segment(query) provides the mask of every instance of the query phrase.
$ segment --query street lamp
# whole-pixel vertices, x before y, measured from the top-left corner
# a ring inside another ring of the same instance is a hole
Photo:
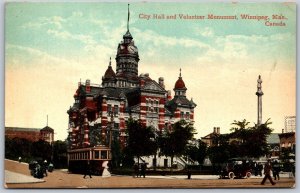
[[[110,134],[109,143],[109,147],[111,150],[112,142],[112,132],[114,129],[114,117],[113,112],[110,112],[111,117],[110,120],[110,128],[109,126],[110,131],[109,136]]]

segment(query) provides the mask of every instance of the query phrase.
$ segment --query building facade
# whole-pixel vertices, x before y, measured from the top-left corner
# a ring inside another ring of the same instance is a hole
[[[69,115],[69,128],[70,150],[81,148],[104,146],[108,146],[111,139],[110,132],[118,139],[123,147],[126,143],[126,122],[130,117],[141,122],[145,126],[152,126],[159,132],[166,128],[170,128],[172,124],[182,119],[186,120],[187,122],[194,123],[194,109],[196,105],[193,100],[186,97],[187,88],[180,71],[179,76],[174,85],[174,97],[171,97],[171,91],[166,90],[164,83],[164,78],[160,77],[157,81],[153,80],[148,73],[138,75],[139,61],[139,52],[127,25],[127,32],[123,35],[123,39],[118,45],[115,58],[116,64],[115,72],[113,69],[111,59],[110,60],[107,69],[103,75],[101,84],[92,84],[89,79],[83,83],[79,81],[78,87],[74,95],[74,103],[67,112]]]
[[[206,147],[218,146],[218,142],[217,138],[221,135],[220,132],[220,127],[214,127],[213,130],[213,132],[203,137],[201,137],[201,141],[205,143],[208,146]]]
[[[36,141],[43,140],[51,144],[54,142],[54,130],[51,128],[47,126],[42,129],[34,128],[29,128],[11,127],[5,127],[5,137],[10,138],[8,139],[21,138],[26,139],[33,142]]]

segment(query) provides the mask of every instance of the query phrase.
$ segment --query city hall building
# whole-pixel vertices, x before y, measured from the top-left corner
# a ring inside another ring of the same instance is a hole
[[[139,64],[139,53],[127,24],[127,31],[123,36],[123,40],[118,44],[115,59],[116,63],[115,70],[113,68],[111,60],[110,60],[105,73],[102,77],[101,85],[93,84],[88,80],[78,83],[78,87],[74,95],[75,103],[68,109],[69,120],[70,158],[73,159],[81,158],[86,159],[97,158],[106,160],[110,160],[110,132],[113,131],[114,135],[119,141],[122,146],[126,145],[126,122],[130,117],[141,122],[145,126],[153,126],[158,132],[170,127],[176,122],[183,119],[194,124],[194,109],[196,105],[193,100],[186,97],[187,88],[184,81],[180,70],[178,79],[174,81],[174,97],[171,97],[171,91],[167,91],[164,84],[164,78],[160,77],[157,81],[152,79],[148,73],[138,74]],[[78,151],[84,147],[87,151],[84,153],[73,153]],[[88,150],[87,148],[93,148]]]

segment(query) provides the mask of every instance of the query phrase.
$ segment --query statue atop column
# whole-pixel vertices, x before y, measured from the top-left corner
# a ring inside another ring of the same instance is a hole
[[[257,81],[257,92],[264,94],[262,92],[262,86],[261,85],[263,81],[262,80],[260,74]]]

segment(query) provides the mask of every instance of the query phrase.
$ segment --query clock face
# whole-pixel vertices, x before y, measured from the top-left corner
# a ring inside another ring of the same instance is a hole
[[[128,51],[131,53],[135,53],[136,52],[136,48],[133,46],[128,46]]]

